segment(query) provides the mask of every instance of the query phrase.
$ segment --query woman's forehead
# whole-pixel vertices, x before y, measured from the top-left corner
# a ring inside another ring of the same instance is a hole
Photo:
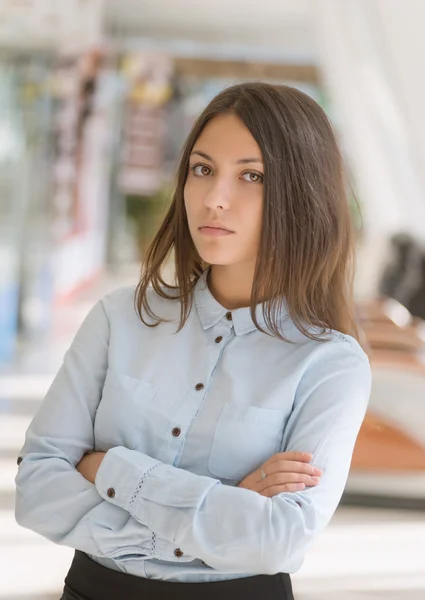
[[[225,114],[216,116],[209,121],[201,133],[194,145],[192,152],[200,151],[201,153],[206,154],[214,160],[224,156],[229,160],[236,163],[242,161],[248,162],[248,159],[261,160],[261,151],[256,141],[242,120],[233,114]]]

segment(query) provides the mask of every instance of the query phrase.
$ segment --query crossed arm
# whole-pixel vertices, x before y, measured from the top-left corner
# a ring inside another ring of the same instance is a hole
[[[314,462],[324,470],[320,485],[289,493],[285,492],[269,497],[242,485],[237,488],[222,485],[215,479],[196,475],[158,461],[142,453],[122,447],[111,448],[104,456],[84,455],[94,447],[93,430],[94,414],[99,401],[107,366],[109,327],[104,307],[100,302],[92,310],[81,327],[43,403],[28,430],[17,477],[16,518],[19,523],[58,543],[80,549],[92,555],[118,558],[130,550],[142,557],[152,556],[152,531],[164,541],[162,554],[157,552],[154,557],[175,560],[173,549],[178,546],[184,553],[182,561],[199,558],[215,569],[235,572],[258,573],[292,572],[298,569],[311,542],[329,521],[340,499],[348,472],[353,446],[365,412],[370,385],[364,360],[356,353],[338,348],[333,360],[317,366],[301,384],[295,408],[288,424],[284,450],[295,451],[301,448],[314,455]],[[87,479],[82,474],[87,468],[91,472]]]

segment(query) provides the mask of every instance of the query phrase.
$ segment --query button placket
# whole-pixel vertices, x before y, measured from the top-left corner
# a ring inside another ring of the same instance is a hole
[[[183,445],[185,440],[185,436],[189,430],[194,418],[199,409],[199,401],[203,399],[205,392],[206,384],[201,381],[192,385],[191,401],[173,415],[173,423],[168,431],[168,442],[165,440],[162,448],[167,455],[167,460],[177,466],[179,465],[174,462],[177,457],[181,455]]]
[[[168,429],[168,433],[161,447],[161,459],[167,458],[170,463],[177,467],[184,454],[184,448],[186,439],[190,432],[193,425],[204,405],[211,376],[212,376],[229,339],[233,337],[231,330],[233,324],[223,319],[205,333],[206,343],[205,350],[207,354],[200,363],[197,378],[191,384],[185,396],[185,402],[180,405],[178,410],[173,414],[171,423]]]

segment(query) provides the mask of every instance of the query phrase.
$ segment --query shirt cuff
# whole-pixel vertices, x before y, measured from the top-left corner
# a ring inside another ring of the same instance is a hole
[[[136,498],[141,487],[148,476],[153,470],[161,465],[161,463],[145,454],[119,446],[111,449],[107,451],[97,472],[95,480],[95,485],[100,496],[107,501],[128,511]]]
[[[217,485],[221,485],[220,481],[203,476],[199,476],[187,471],[160,462],[143,453],[123,447],[114,447],[107,452],[96,475],[95,484],[101,497],[125,510],[138,521],[169,540],[173,540],[182,518],[182,512],[190,514],[199,509],[209,491]]]

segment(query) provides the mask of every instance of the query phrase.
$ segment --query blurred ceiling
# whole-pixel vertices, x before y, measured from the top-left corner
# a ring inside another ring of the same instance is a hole
[[[178,40],[209,47],[216,52],[225,45],[225,51],[229,53],[229,48],[256,48],[257,52],[261,48],[270,55],[275,55],[278,60],[285,59],[300,62],[311,62],[315,55],[312,17],[314,0],[109,0],[105,0],[104,26],[110,36],[117,39],[135,39],[147,38],[166,44],[173,40]]]
[[[105,36],[121,45],[147,47],[172,53],[187,58],[226,58],[230,60],[256,60],[266,62],[306,64],[314,64],[316,60],[313,14],[316,0],[59,0],[0,0],[0,46],[10,44],[41,44],[57,46],[86,46],[99,41]]]

